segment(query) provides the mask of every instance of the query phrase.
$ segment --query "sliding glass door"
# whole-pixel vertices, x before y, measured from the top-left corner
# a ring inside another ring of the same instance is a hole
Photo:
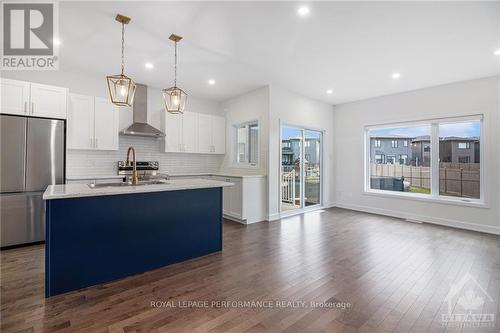
[[[286,212],[321,204],[321,187],[322,136],[322,132],[300,128],[283,126],[281,132],[281,211]]]
[[[305,130],[303,131],[304,137],[304,178],[303,176],[304,184],[304,206],[311,206],[321,204],[321,175],[320,171],[321,165],[321,143],[322,133],[318,131]]]

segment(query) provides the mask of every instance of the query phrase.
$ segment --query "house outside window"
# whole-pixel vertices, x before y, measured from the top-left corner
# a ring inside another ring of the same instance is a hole
[[[234,152],[235,153],[234,160],[236,164],[243,165],[256,166],[258,162],[259,151],[259,128],[258,121],[254,121],[246,123],[240,124],[233,127],[235,135]]]
[[[485,205],[487,201],[484,196],[482,184],[485,178],[482,165],[485,157],[482,151],[483,132],[482,134],[483,118],[480,114],[475,116],[438,119],[366,127],[366,170],[365,187],[366,191],[375,193],[384,192],[411,198],[416,197],[427,200],[453,201],[469,205]],[[381,141],[380,147],[376,147],[376,139]]]
[[[374,141],[374,145],[376,148],[380,148],[381,146],[381,140],[376,140]]]

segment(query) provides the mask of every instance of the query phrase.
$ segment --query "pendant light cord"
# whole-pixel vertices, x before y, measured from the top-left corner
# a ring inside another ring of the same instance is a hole
[[[175,41],[174,52],[175,65],[174,66],[174,87],[176,87],[177,68],[177,41]]]
[[[121,50],[121,75],[124,75],[124,23],[122,23],[122,29]]]

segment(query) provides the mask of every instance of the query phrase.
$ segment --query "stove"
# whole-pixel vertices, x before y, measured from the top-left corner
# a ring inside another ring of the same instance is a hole
[[[136,169],[139,177],[155,176],[159,176],[159,161],[136,161]],[[132,176],[133,167],[132,162],[127,163],[126,161],[117,161],[118,169],[118,175]]]

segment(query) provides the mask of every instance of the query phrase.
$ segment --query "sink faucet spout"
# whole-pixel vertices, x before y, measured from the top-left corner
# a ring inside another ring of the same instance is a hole
[[[129,159],[131,151],[132,153],[132,177],[132,185],[137,185],[138,183],[138,177],[136,165],[136,153],[134,148],[133,147],[129,147],[127,153],[126,164],[129,165],[130,161]]]

